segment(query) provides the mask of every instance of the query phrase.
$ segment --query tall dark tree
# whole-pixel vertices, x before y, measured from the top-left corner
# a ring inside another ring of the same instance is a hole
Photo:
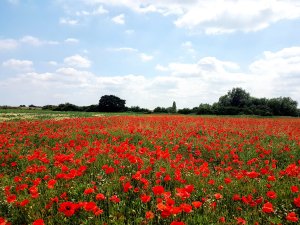
[[[228,91],[227,95],[220,97],[219,102],[220,105],[225,106],[239,107],[240,108],[247,106],[250,102],[250,94],[241,88],[234,88],[230,91]]]
[[[102,112],[119,112],[124,111],[126,110],[125,103],[126,105],[126,100],[120,99],[119,97],[112,95],[105,95],[101,97],[99,101],[99,110]]]
[[[177,108],[176,103],[174,100],[171,108],[171,113],[176,113],[177,112]]]

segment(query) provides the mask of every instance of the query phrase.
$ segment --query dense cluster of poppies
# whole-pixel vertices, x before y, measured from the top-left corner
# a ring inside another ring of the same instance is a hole
[[[74,224],[169,224],[173,225],[200,224],[300,224],[300,120],[296,118],[273,119],[177,116],[110,116],[95,118],[77,118],[73,119],[5,122],[0,123],[0,224],[31,224],[35,225]]]

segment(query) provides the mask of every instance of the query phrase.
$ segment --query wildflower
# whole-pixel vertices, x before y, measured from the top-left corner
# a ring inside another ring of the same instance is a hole
[[[272,203],[268,202],[264,204],[262,208],[263,212],[268,213],[270,213],[274,212],[273,206]]]
[[[38,219],[34,221],[32,225],[45,225],[44,220],[42,219]]]
[[[225,217],[220,217],[219,220],[220,223],[225,223],[226,222]]]
[[[300,208],[300,195],[296,198],[294,198],[294,203],[296,206]]]
[[[84,190],[84,195],[86,195],[94,193],[94,189],[92,188],[88,188]]]
[[[96,195],[96,200],[104,200],[107,198],[103,195],[105,194],[100,193]]]
[[[76,211],[77,207],[76,208],[77,205],[71,202],[64,202],[60,204],[59,207],[59,212],[61,212],[65,214],[65,216],[69,217],[73,215],[74,215],[75,211]]]
[[[298,220],[297,214],[295,212],[292,212],[288,213],[288,215],[286,217],[287,220],[293,222],[297,222]]]
[[[268,191],[267,194],[267,195],[270,199],[274,199],[277,198],[276,192],[272,191]]]
[[[110,201],[112,201],[114,203],[119,203],[120,202],[120,198],[116,195],[112,195],[114,196],[110,197]]]
[[[154,194],[154,195],[158,195],[163,193],[164,191],[164,187],[162,186],[154,186],[152,189],[152,190]]]
[[[55,184],[56,184],[57,181],[54,179],[52,179],[47,182],[47,186],[49,189],[53,189]]]
[[[147,211],[145,217],[147,219],[153,219],[154,217],[154,213],[151,211]]]
[[[246,224],[246,220],[240,217],[238,217],[237,219],[236,217],[237,223],[239,225],[245,225]]]
[[[184,212],[189,213],[193,211],[192,208],[192,206],[188,204],[184,203],[180,205],[180,207]]]
[[[291,190],[294,194],[295,193],[299,192],[299,188],[296,186],[291,186]]]
[[[147,194],[142,194],[140,197],[141,201],[144,203],[146,203],[150,201],[151,200],[151,196],[145,195]]]
[[[219,193],[217,193],[213,196],[215,196],[216,200],[222,199],[224,197]]]
[[[192,205],[196,208],[200,208],[202,206],[202,202],[198,201],[194,201],[193,203],[192,201]]]
[[[173,221],[173,223],[172,221],[170,225],[185,225],[185,223],[180,221]]]

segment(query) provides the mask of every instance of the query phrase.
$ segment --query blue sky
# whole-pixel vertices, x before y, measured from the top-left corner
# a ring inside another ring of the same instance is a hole
[[[197,106],[201,103],[212,103],[218,101],[219,97],[234,87],[242,87],[254,97],[273,97],[288,96],[300,102],[300,2],[296,0],[182,0],[58,0],[49,1],[27,0],[1,0],[0,8],[0,105],[8,105],[33,104],[37,105],[56,104],[68,102],[79,105],[97,104],[102,95],[111,94],[124,98],[128,106],[138,105],[152,109],[157,106],[171,106],[175,100],[178,108]]]

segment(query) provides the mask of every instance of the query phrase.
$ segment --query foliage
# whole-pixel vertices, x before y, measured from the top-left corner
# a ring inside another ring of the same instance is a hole
[[[204,114],[229,115],[248,115],[271,116],[299,116],[299,109],[297,109],[297,102],[288,97],[282,97],[269,99],[263,98],[259,98],[251,97],[250,94],[241,88],[234,88],[225,95],[220,97],[217,103],[212,104],[214,105],[206,104],[200,104],[197,110],[197,114],[204,115]],[[178,113],[184,114],[188,114],[189,110],[186,109],[182,110],[178,110]]]
[[[177,112],[177,108],[176,103],[174,100],[172,106],[169,111],[171,113],[176,113]]]
[[[157,107],[152,111],[155,113],[168,113],[169,112],[168,108],[162,107]]]
[[[55,111],[83,111],[81,107],[80,109],[80,107],[70,103],[66,103],[62,104],[60,104],[56,107],[52,109]]]
[[[126,109],[125,105],[126,101],[116,96],[112,95],[105,95],[101,97],[99,101],[99,111],[102,112],[118,112],[125,111]]]
[[[151,111],[150,110],[145,108],[141,108],[138,106],[131,106],[131,107],[126,109],[127,112],[143,113],[151,113]]]

